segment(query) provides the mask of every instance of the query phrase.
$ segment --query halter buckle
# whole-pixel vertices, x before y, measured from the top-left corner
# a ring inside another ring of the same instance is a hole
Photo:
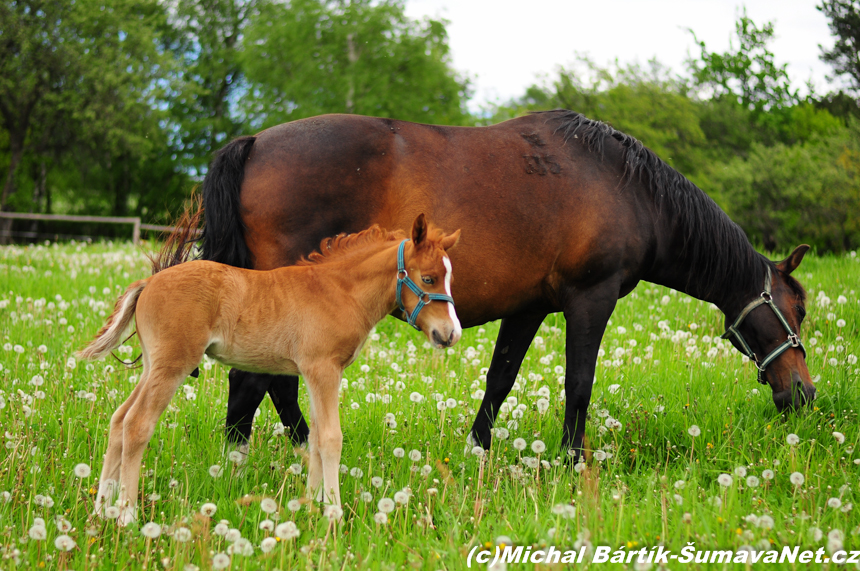
[[[397,276],[398,280],[404,280],[408,278],[408,274],[407,270],[405,268],[401,269],[398,269]]]
[[[771,292],[763,291],[760,295],[762,299],[766,302],[770,302],[772,301],[772,297],[770,293]]]
[[[801,343],[798,335],[794,333],[792,333],[788,335],[787,339],[792,347],[795,348],[799,347]]]

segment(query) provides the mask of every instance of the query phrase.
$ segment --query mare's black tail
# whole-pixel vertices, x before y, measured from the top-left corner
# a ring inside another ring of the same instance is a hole
[[[244,240],[244,227],[240,215],[240,191],[243,180],[245,163],[256,139],[252,136],[243,136],[235,139],[218,151],[202,184],[203,205],[205,212],[202,239],[203,245],[201,258],[243,268],[251,268],[253,264],[251,254]]]

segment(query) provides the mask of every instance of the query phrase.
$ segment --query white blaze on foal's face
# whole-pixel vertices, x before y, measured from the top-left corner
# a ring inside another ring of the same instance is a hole
[[[448,312],[454,328],[454,333],[453,342],[456,343],[460,338],[462,333],[462,329],[453,304],[448,303]],[[449,257],[446,255],[442,258],[445,269],[444,284],[446,295],[451,296],[452,266]]]

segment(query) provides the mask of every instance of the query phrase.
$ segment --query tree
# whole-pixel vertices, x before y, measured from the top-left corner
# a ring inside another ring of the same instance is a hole
[[[241,55],[244,48],[244,30],[257,15],[264,0],[170,0],[166,5],[170,14],[171,29],[164,37],[167,48],[178,61],[176,71],[171,78],[168,97],[173,124],[178,132],[173,142],[186,165],[197,170],[204,170],[215,148],[244,131],[244,121],[237,111],[235,102],[247,88],[241,63]]]
[[[705,137],[699,123],[697,103],[688,96],[688,87],[657,61],[650,61],[646,67],[637,65],[602,67],[596,65],[586,57],[582,56],[566,67],[560,67],[554,76],[542,85],[534,85],[528,89],[524,98],[496,111],[493,121],[502,120],[528,111],[564,108],[579,112],[591,118],[610,123],[613,127],[636,137],[672,166],[693,178],[702,171]]]
[[[19,165],[29,153],[33,162],[40,163],[37,199],[46,191],[48,171],[74,149],[88,149],[86,163],[75,165],[83,169],[98,168],[99,164],[108,170],[126,157],[144,156],[153,146],[153,127],[158,130],[159,117],[153,101],[157,99],[158,81],[169,62],[158,50],[155,35],[165,15],[155,0],[116,0],[107,4],[93,0],[58,2],[38,0],[8,0],[0,4],[0,117],[9,145],[9,164],[4,179],[0,208],[8,208],[15,189]],[[114,212],[124,212],[129,190],[121,171],[113,180]],[[21,197],[15,200],[18,206],[31,200]]]
[[[823,0],[817,8],[830,20],[828,24],[831,32],[837,39],[832,49],[826,50],[820,46],[821,52],[821,59],[832,66],[836,76],[847,76],[854,91],[860,90],[860,4],[855,0]]]
[[[433,123],[465,124],[471,121],[463,105],[468,96],[468,82],[457,76],[451,65],[444,22],[429,19],[419,22],[407,18],[400,0],[294,0],[287,4],[271,3],[261,8],[260,15],[247,30],[243,59],[250,89],[241,103],[252,125],[260,127],[323,113],[357,113]]]
[[[822,250],[837,251],[854,248],[860,245],[860,133],[855,122],[852,129],[842,128],[838,133],[789,146],[779,143],[769,146],[754,143],[748,158],[738,157],[714,170],[712,177],[717,191],[718,200],[735,221],[739,223],[753,241],[770,250],[786,250],[801,241],[809,243]]]
[[[700,59],[688,59],[688,67],[695,85],[710,92],[713,98],[730,98],[759,116],[764,112],[796,104],[800,100],[797,90],[792,88],[786,64],[776,65],[774,54],[767,48],[774,36],[774,25],[769,21],[759,28],[744,12],[736,23],[736,40],[731,40],[729,51],[722,54],[708,51],[704,42],[699,40],[694,32],[690,31],[700,48]]]

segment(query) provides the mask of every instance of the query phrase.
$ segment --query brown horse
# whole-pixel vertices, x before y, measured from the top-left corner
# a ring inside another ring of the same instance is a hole
[[[232,141],[217,154],[202,186],[206,216],[202,257],[242,267],[273,268],[295,263],[326,234],[359,229],[375,222],[391,228],[406,228],[418,212],[426,212],[445,227],[462,227],[466,234],[451,258],[459,271],[455,291],[459,316],[466,328],[501,318],[501,328],[487,378],[487,390],[471,432],[474,440],[488,448],[495,416],[510,390],[531,340],[548,312],[563,312],[566,319],[566,351],[564,447],[580,451],[600,341],[618,298],[627,295],[642,280],[664,285],[717,305],[731,324],[751,301],[772,297],[771,309],[753,307],[731,340],[764,369],[759,378],[770,384],[777,407],[799,406],[815,396],[797,333],[804,311],[804,291],[791,276],[809,247],[801,246],[777,265],[756,252],[744,234],[708,196],[631,136],[567,110],[527,115],[487,128],[442,127],[351,115],[329,115],[292,122]],[[247,443],[253,414],[268,389],[293,438],[300,441],[308,433],[297,404],[297,379],[273,383],[271,376],[231,371],[227,424],[230,438]]]
[[[100,359],[121,343],[123,333],[135,316],[144,367],[139,383],[111,418],[108,446],[95,508],[98,515],[119,489],[120,525],[136,520],[138,484],[142,455],[160,417],[185,377],[197,367],[204,354],[245,370],[305,377],[311,403],[309,493],[335,505],[340,505],[338,477],[342,440],[338,409],[338,392],[344,368],[354,361],[373,326],[398,306],[411,313],[415,324],[436,347],[448,347],[458,341],[461,331],[450,295],[451,265],[445,252],[457,242],[460,230],[448,236],[426,223],[422,213],[413,224],[411,242],[402,231],[390,233],[376,226],[359,233],[323,241],[320,252],[294,266],[264,272],[236,268],[208,261],[195,261],[173,266],[130,285],[94,341],[77,355],[86,359]]]

